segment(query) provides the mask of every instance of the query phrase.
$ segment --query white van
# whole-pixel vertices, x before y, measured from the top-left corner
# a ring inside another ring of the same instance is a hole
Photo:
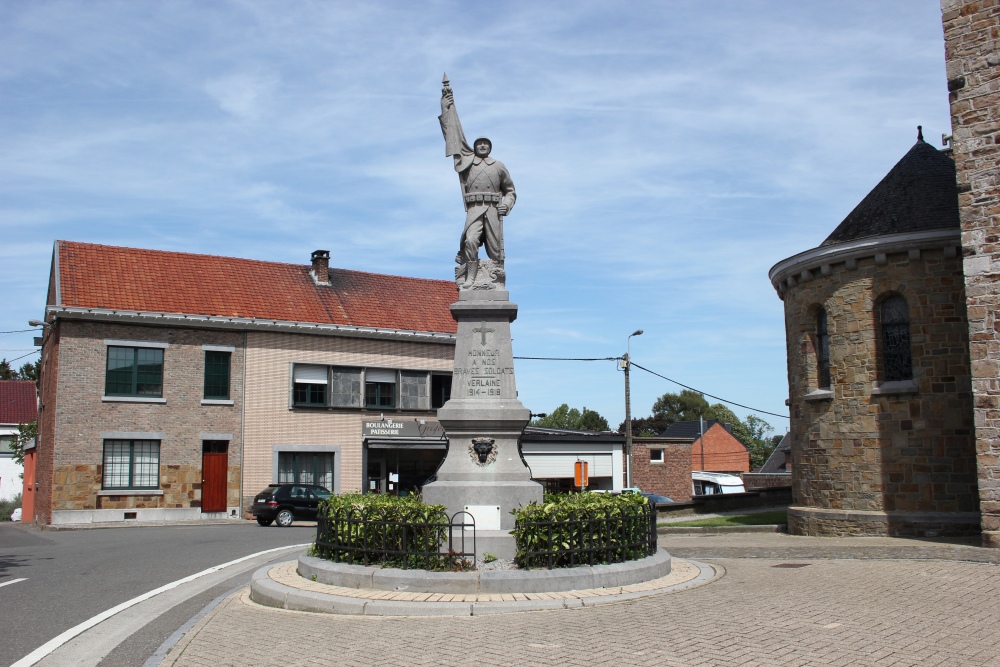
[[[707,495],[724,494],[745,493],[746,491],[741,478],[733,475],[701,471],[692,471],[692,495]]]

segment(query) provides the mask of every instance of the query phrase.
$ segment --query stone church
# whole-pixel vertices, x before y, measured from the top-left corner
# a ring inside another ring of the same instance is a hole
[[[1000,301],[1000,250],[996,232],[1000,215],[1000,97],[995,84],[1000,77],[996,37],[1000,12],[975,1],[942,0],[948,85],[952,117],[951,149],[939,151],[919,138],[916,143],[820,246],[779,262],[768,274],[785,308],[794,504],[789,513],[789,530],[795,534],[942,535],[981,534],[983,546],[1000,547],[1000,333],[996,316]]]

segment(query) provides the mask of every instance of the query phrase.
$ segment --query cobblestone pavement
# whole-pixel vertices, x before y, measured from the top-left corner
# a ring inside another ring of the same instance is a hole
[[[996,551],[910,540],[811,538],[768,535],[729,536],[713,537],[663,539],[666,549],[725,568],[725,576],[701,587],[596,608],[455,618],[405,617],[386,618],[320,615],[263,608],[250,603],[245,592],[230,597],[194,627],[168,655],[164,664],[177,666],[272,665],[680,665],[1000,665],[1000,565],[967,560],[873,560],[877,557],[926,558],[982,554],[978,560],[993,560]],[[748,557],[709,558],[711,551],[724,548]],[[797,555],[771,557],[790,550]]]

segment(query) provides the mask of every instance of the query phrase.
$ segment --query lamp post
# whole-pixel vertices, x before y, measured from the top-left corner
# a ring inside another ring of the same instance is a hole
[[[643,334],[643,330],[639,329],[629,335],[627,342],[627,351],[623,359],[623,365],[625,384],[625,445],[626,467],[626,487],[632,487],[632,433],[630,399],[630,343],[631,337]]]

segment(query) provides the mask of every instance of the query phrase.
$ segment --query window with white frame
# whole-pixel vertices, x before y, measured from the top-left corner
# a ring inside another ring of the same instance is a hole
[[[382,368],[357,368],[295,363],[292,367],[292,405],[298,407],[365,408],[383,410],[429,411],[441,407],[450,397],[452,375],[423,370],[402,370]]]
[[[125,440],[109,439],[104,441],[102,488],[106,490],[115,489],[129,490],[134,489],[159,489],[160,440]]]
[[[650,463],[664,463],[664,449],[649,449],[650,457]]]

